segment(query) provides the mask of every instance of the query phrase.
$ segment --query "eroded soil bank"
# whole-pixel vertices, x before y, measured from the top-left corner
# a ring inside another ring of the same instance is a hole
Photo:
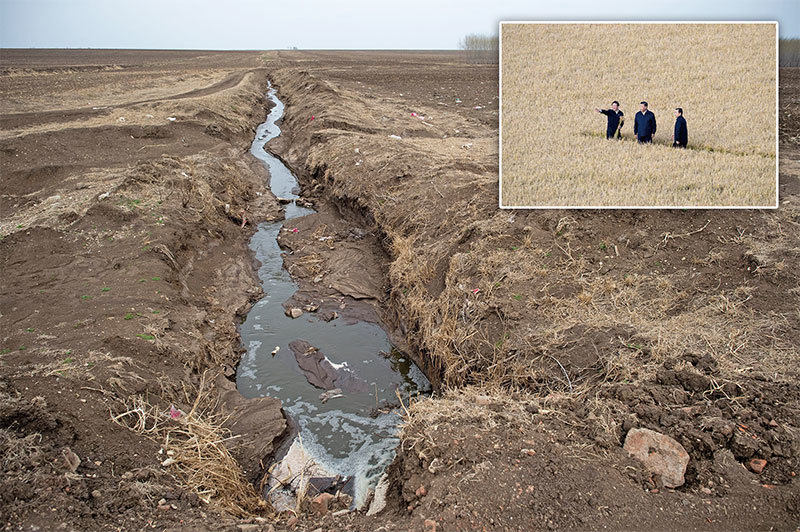
[[[798,250],[800,246],[798,147],[784,119],[797,110],[798,75],[794,70],[781,72],[781,208],[777,211],[518,211],[497,209],[497,70],[437,59],[318,52],[280,55],[297,65],[270,74],[287,106],[282,135],[271,147],[300,176],[304,195],[324,197],[369,226],[388,256],[388,281],[382,301],[392,314],[383,318],[407,339],[420,364],[452,389],[441,397],[413,404],[398,458],[391,468],[386,510],[373,518],[358,514],[309,520],[304,526],[332,529],[418,529],[659,528],[710,529],[796,528],[800,505],[796,477],[798,466],[798,355],[800,351]],[[633,428],[651,429],[674,438],[690,456],[682,486],[671,489],[621,448],[627,434]],[[320,249],[299,234],[286,236],[296,262]]]

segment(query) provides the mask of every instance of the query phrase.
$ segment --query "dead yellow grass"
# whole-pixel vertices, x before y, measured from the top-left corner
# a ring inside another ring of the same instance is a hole
[[[192,405],[188,413],[182,412],[173,419],[169,410],[165,411],[141,396],[129,396],[111,416],[112,421],[159,442],[166,451],[162,465],[175,471],[186,487],[198,494],[201,499],[208,503],[213,501],[223,509],[239,517],[250,516],[268,511],[269,505],[246,479],[239,465],[230,453],[228,446],[233,439],[229,430],[223,428],[225,418],[218,413],[214,395],[205,385],[205,376],[191,400],[189,391],[184,390],[185,400]]]
[[[693,25],[505,24],[502,29],[502,206],[769,206],[775,204],[776,137],[775,25]],[[653,146],[641,146],[633,140],[633,121],[641,100],[647,100],[659,123]],[[594,107],[609,108],[611,100],[619,100],[626,119],[623,129],[624,142],[605,141],[606,117],[595,112]],[[674,150],[671,146],[675,107],[683,107],[689,130],[689,150]]]

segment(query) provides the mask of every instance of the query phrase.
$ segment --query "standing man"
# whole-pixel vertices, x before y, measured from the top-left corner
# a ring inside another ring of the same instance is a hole
[[[656,131],[656,120],[654,115],[655,114],[648,110],[648,105],[646,101],[642,101],[640,104],[640,111],[636,113],[634,124],[634,133],[636,136],[639,143],[652,143],[652,137]]]
[[[673,147],[686,148],[688,143],[688,131],[686,121],[684,117],[682,108],[679,107],[675,109],[675,115],[676,119],[673,137]]]
[[[603,110],[595,108],[597,112],[606,115],[608,120],[606,138],[609,139],[614,138],[621,139],[621,128],[624,123],[624,113],[619,108],[619,101],[613,101],[611,105],[611,109]]]

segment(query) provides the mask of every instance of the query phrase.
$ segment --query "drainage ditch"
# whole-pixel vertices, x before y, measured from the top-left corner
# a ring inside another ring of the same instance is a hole
[[[267,96],[274,104],[266,121],[257,128],[250,152],[268,168],[272,193],[285,201],[285,220],[260,224],[249,245],[260,263],[259,275],[265,295],[250,311],[239,329],[246,352],[239,363],[236,386],[244,397],[272,396],[280,399],[296,430],[290,444],[284,446],[282,455],[271,469],[264,494],[279,511],[294,508],[298,494],[312,496],[318,492],[340,490],[351,495],[354,507],[362,507],[387,466],[392,461],[397,443],[398,412],[391,405],[397,405],[398,397],[430,392],[430,384],[423,373],[404,355],[393,347],[385,331],[375,324],[343,317],[326,321],[309,309],[299,317],[287,316],[283,304],[299,289],[284,265],[278,238],[287,220],[314,214],[314,210],[297,204],[299,189],[297,179],[280,160],[265,150],[266,143],[281,134],[276,123],[283,114],[284,106],[270,85]]]

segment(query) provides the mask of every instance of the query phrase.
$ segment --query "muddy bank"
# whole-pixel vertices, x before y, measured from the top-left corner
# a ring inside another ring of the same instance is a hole
[[[68,112],[36,124],[3,122],[7,128],[0,143],[3,172],[0,256],[3,272],[0,353],[0,445],[4,451],[1,520],[10,527],[123,528],[178,525],[193,522],[218,529],[236,515],[268,515],[268,509],[254,488],[286,424],[278,400],[242,398],[230,380],[240,355],[237,322],[262,294],[247,243],[258,221],[280,217],[278,204],[265,186],[266,174],[246,153],[256,125],[264,120],[266,77],[258,54],[225,55],[196,62],[181,55],[173,64],[141,66],[129,89],[119,109],[79,122]],[[53,89],[38,71],[30,74],[8,73],[0,81],[13,96],[16,88],[35,97]],[[181,73],[198,84],[169,92],[152,69]],[[106,83],[115,70],[78,71],[79,84]],[[233,72],[222,85],[203,74],[203,68]]]
[[[427,81],[410,75],[404,85],[391,70],[401,67],[366,61],[370,68],[341,71],[330,53],[327,63],[278,70],[271,75],[287,105],[283,137],[270,146],[300,175],[305,197],[324,196],[362,221],[378,238],[390,260],[385,300],[393,315],[384,317],[405,336],[421,365],[447,385],[467,388],[412,408],[412,422],[404,431],[403,449],[426,441],[424,448],[402,452],[392,468],[386,515],[367,522],[356,516],[326,523],[332,528],[382,525],[402,529],[435,518],[442,527],[527,528],[526,517],[546,526],[584,527],[583,518],[615,527],[656,527],[665,518],[688,528],[790,527],[798,506],[797,374],[800,333],[793,318],[798,305],[797,232],[797,213],[798,174],[790,144],[781,159],[781,206],[778,211],[615,212],[611,211],[498,211],[496,105],[464,107],[459,91],[481,93],[491,103],[497,79],[477,69],[454,84],[443,64]],[[648,428],[672,437],[690,457],[682,486],[669,489],[641,463],[631,460],[621,446],[632,428]],[[574,485],[582,488],[569,504],[563,501]],[[536,482],[545,470],[553,489]],[[487,497],[487,482],[497,491]],[[305,254],[316,251],[303,241]]]

